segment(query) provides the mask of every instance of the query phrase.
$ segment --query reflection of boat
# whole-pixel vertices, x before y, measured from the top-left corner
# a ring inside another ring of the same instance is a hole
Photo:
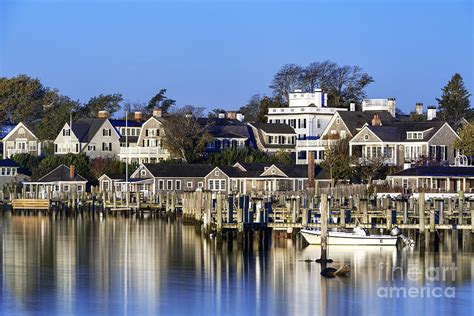
[[[327,244],[332,245],[362,245],[385,246],[395,246],[397,242],[398,238],[397,236],[387,235],[370,235],[366,230],[356,227],[353,232],[331,231],[328,232],[328,237]],[[310,244],[321,244],[321,230],[314,230],[304,229],[300,231],[306,241]]]

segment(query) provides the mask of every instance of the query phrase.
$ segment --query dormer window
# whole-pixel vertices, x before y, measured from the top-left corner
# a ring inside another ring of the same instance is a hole
[[[407,139],[410,140],[423,139],[423,132],[407,132]]]

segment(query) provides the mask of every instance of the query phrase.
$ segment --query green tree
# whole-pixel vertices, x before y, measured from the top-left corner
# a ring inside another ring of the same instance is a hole
[[[0,121],[7,122],[17,123],[21,121],[26,122],[30,122],[39,119],[43,116],[43,107],[51,103],[57,95],[57,91],[52,91],[43,85],[39,79],[33,78],[26,75],[18,75],[20,76],[9,78],[0,77]]]
[[[329,149],[325,151],[324,161],[321,163],[321,167],[329,172],[331,178],[335,185],[339,180],[350,180],[352,177],[352,169],[351,165],[353,162],[353,157],[349,155],[349,138],[343,138],[329,146]]]
[[[465,87],[462,76],[456,72],[452,77],[448,84],[442,88],[442,94],[441,98],[436,99],[439,104],[438,109],[438,113],[441,118],[446,121],[450,123],[455,123],[464,117],[464,118],[469,119],[472,114],[472,110],[470,107],[470,101],[469,99],[471,95]]]
[[[93,97],[80,109],[79,114],[82,117],[86,117],[93,118],[97,117],[99,111],[107,111],[111,115],[116,112],[121,108],[121,104],[123,100],[123,94],[118,93],[114,94],[106,94],[108,95],[100,94],[99,96]]]
[[[65,155],[48,156],[42,159],[38,166],[32,170],[32,179],[38,179],[42,177],[60,165],[64,164],[69,167],[70,165],[74,165],[76,172],[85,178],[89,180],[94,180],[93,176],[90,171],[91,167],[89,158],[84,154],[74,155],[76,154],[69,154]]]
[[[471,121],[471,123],[465,124],[459,131],[459,136],[460,138],[455,141],[454,146],[456,149],[460,150],[461,153],[469,157],[474,155],[474,125]]]
[[[58,96],[58,98],[54,101],[53,105],[45,109],[43,118],[37,126],[37,136],[41,141],[48,140],[54,140],[57,136],[66,122],[69,122],[71,113],[74,121],[78,115],[78,110],[80,107],[80,102],[71,100],[67,97],[62,96]]]
[[[156,95],[152,97],[147,106],[147,110],[150,112],[155,108],[159,108],[161,109],[163,114],[168,114],[171,108],[171,107],[175,105],[176,101],[167,97],[166,95],[167,89],[161,89]]]
[[[419,122],[425,121],[427,120],[425,115],[419,114],[416,112],[411,112],[409,117],[410,121]]]
[[[23,153],[21,154],[17,154],[12,156],[11,159],[17,163],[20,168],[22,168],[26,169],[30,172],[36,168],[39,164],[41,160],[41,158],[37,156],[34,156],[30,154]]]

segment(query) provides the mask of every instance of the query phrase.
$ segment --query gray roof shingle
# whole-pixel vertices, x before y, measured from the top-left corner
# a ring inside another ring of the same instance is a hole
[[[62,164],[44,176],[40,178],[37,182],[55,182],[60,181],[64,182],[87,181],[85,178],[75,172],[74,177],[70,178],[70,168],[63,164]]]

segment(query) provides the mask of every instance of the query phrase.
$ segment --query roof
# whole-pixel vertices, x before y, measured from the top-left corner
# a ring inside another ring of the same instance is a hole
[[[217,118],[198,118],[197,120],[200,125],[206,128],[207,132],[208,132],[214,137],[237,138],[249,138],[250,136],[246,123],[240,121],[235,119]]]
[[[88,182],[85,178],[75,172],[74,177],[70,178],[70,168],[63,164],[62,164],[35,182],[55,182],[60,181],[65,182],[69,181],[74,182]]]
[[[73,132],[80,142],[86,143],[91,141],[92,139],[103,124],[107,119],[91,118],[85,119],[80,119],[76,121],[72,122],[72,128]]]
[[[367,126],[373,133],[383,141],[392,142],[414,142],[427,141],[446,123],[441,121],[413,122],[404,121],[402,122],[396,122],[391,126]],[[423,131],[425,132],[422,139],[407,139],[407,132],[421,132]]]
[[[0,167],[17,167],[19,166],[15,163],[16,162],[10,159],[0,159]]]
[[[382,126],[389,126],[393,124],[393,123],[397,121],[388,111],[338,111],[338,113],[341,118],[353,136],[357,133],[358,129],[362,128],[366,123],[371,124],[372,118],[373,120],[374,115],[378,115],[382,123]]]
[[[276,134],[296,134],[293,128],[290,126],[286,124],[278,123],[251,123],[252,126],[265,132],[265,133]]]
[[[109,119],[109,120],[114,127],[127,127],[125,126],[132,127],[140,127],[143,125],[144,121],[138,121],[131,119],[128,120],[128,122],[124,119]]]
[[[448,176],[467,177],[474,177],[474,167],[460,167],[438,166],[420,166],[416,167],[410,168],[390,175],[391,177],[404,176],[432,176],[434,177],[441,176],[450,177]]]
[[[159,163],[157,164],[144,164],[145,167],[151,172],[154,177],[165,177],[176,178],[199,177],[204,177],[215,168],[209,164],[173,164]]]
[[[261,163],[249,164],[251,163],[238,163],[247,171],[242,171],[240,168],[236,167],[237,164],[232,167],[225,167],[219,168],[229,176],[232,177],[257,178],[261,176],[266,170],[272,166],[275,166],[290,178],[307,178],[308,169],[308,165],[297,165]],[[315,164],[315,178],[318,180],[330,179],[329,174],[319,166]]]

